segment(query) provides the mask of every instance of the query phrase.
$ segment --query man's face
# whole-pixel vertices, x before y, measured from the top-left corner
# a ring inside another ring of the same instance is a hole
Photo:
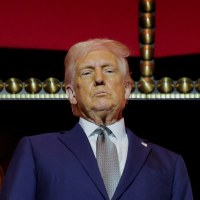
[[[107,111],[116,110],[116,112],[122,111],[125,105],[126,99],[128,99],[130,92],[130,87],[126,86],[125,81],[125,76],[120,67],[116,56],[105,50],[95,51],[91,52],[84,57],[80,58],[77,62],[75,70],[74,79],[74,87],[72,88],[73,92],[73,99],[69,97],[71,104],[77,104],[82,117],[85,115],[89,116],[91,112]]]

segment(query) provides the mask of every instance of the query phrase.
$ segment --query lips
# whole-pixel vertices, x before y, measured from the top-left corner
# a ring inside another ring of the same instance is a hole
[[[108,92],[104,91],[99,91],[95,93],[94,96],[105,96],[109,94]]]

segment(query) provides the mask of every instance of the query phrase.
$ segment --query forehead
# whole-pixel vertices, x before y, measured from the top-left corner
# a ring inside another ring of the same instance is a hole
[[[118,60],[117,56],[116,56],[112,53],[108,51],[104,50],[97,50],[99,51],[94,51],[90,52],[86,55],[78,59],[77,64],[77,66],[84,65],[93,65],[110,64],[114,64],[114,65],[118,64]]]

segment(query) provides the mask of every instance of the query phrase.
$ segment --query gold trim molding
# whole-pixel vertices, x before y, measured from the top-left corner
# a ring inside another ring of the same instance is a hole
[[[175,81],[168,77],[164,77],[159,80],[154,80],[149,77],[142,77],[139,81],[135,81],[133,86],[131,95],[130,96],[130,100],[181,100],[200,99],[200,79],[193,81],[189,78],[185,77],[180,78],[179,80]],[[31,78],[24,82],[17,78],[9,78],[6,82],[0,81],[0,100],[67,100],[68,98],[65,92],[64,83],[55,78],[51,77],[42,82],[36,78]]]

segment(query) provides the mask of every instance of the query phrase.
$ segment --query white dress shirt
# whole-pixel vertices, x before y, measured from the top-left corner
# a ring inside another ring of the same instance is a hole
[[[125,129],[124,118],[121,119],[115,123],[108,126],[107,127],[112,131],[114,135],[111,135],[109,136],[111,140],[116,146],[118,154],[119,163],[120,167],[120,172],[122,175],[126,161],[128,149],[128,140],[127,135]],[[79,123],[83,129],[87,136],[90,143],[95,156],[96,158],[96,146],[97,134],[92,134],[99,126],[82,118],[80,118],[79,121]]]

